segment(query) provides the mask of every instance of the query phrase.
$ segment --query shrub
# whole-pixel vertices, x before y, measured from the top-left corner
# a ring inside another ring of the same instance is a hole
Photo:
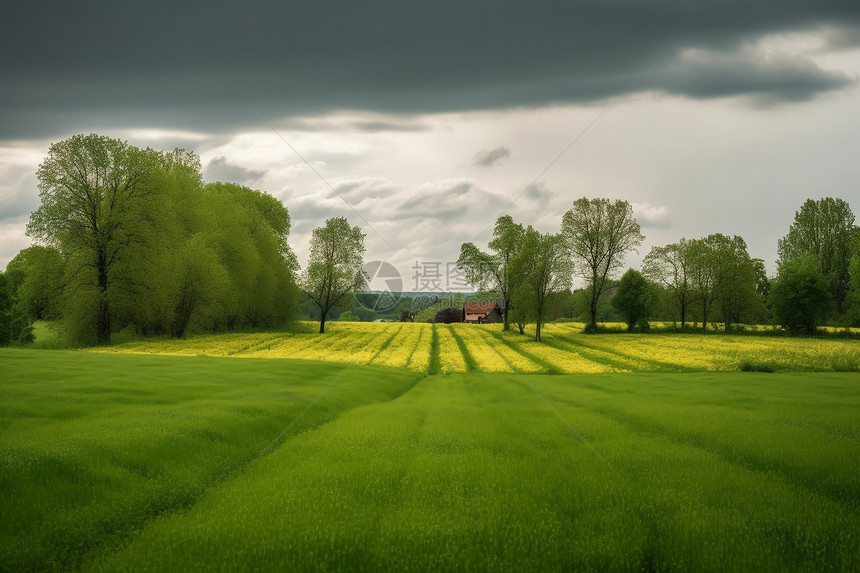
[[[438,311],[435,316],[434,322],[447,324],[454,323],[458,323],[462,321],[462,311],[458,308],[446,307],[448,308],[443,308]]]

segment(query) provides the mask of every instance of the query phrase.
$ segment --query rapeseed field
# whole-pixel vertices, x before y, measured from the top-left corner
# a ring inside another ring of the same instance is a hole
[[[141,354],[229,356],[252,358],[290,358],[405,368],[426,375],[437,360],[440,373],[475,372],[498,372],[570,374],[627,372],[737,371],[749,366],[777,371],[860,371],[860,344],[855,340],[719,334],[633,334],[621,333],[584,335],[580,323],[546,324],[540,344],[534,341],[529,330],[521,335],[515,328],[505,333],[499,325],[331,322],[325,334],[318,334],[310,322],[297,332],[195,336],[186,340],[148,339],[90,350],[95,352]]]

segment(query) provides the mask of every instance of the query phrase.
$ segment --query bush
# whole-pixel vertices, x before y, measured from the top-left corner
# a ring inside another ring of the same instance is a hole
[[[757,372],[772,373],[775,371],[773,367],[765,363],[756,362],[750,361],[743,361],[739,366],[739,370],[745,372]]]
[[[436,314],[434,320],[435,323],[442,323],[446,324],[462,322],[462,309],[449,307],[440,309]]]

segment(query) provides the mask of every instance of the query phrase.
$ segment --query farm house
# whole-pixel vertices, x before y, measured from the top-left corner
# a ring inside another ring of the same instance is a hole
[[[503,315],[498,301],[470,301],[463,304],[463,312],[464,322],[481,324],[488,323],[501,323],[503,320]]]

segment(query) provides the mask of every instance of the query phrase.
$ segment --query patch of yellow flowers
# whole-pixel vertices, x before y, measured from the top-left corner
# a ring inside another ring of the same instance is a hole
[[[581,335],[582,325],[574,323],[545,325],[542,334],[545,342],[535,343],[529,330],[521,336],[515,327],[503,333],[501,325],[333,322],[328,324],[325,334],[318,334],[315,323],[307,323],[300,332],[204,335],[183,339],[148,339],[92,349],[93,352],[306,359],[405,368],[418,372],[428,372],[432,357],[432,342],[434,330],[438,341],[438,357],[441,373],[466,372],[466,363],[454,335],[460,338],[479,371],[537,373],[549,370],[568,373],[594,373],[620,371],[666,371],[681,370],[718,371],[737,370],[745,362],[764,364],[776,370],[810,371],[847,370],[860,368],[860,351],[856,340],[806,339],[732,335],[658,334],[613,334]]]

